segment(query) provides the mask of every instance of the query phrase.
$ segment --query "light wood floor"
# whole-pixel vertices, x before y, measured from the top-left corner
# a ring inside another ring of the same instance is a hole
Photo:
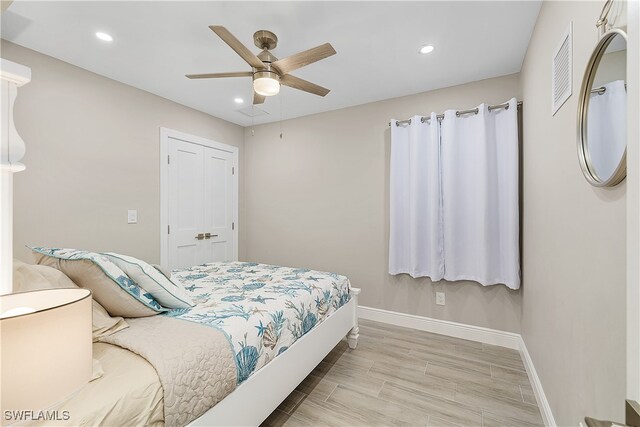
[[[518,351],[370,321],[360,320],[360,339],[356,350],[349,349],[346,341],[342,341],[266,420],[262,426],[371,426],[375,425],[448,426],[525,426],[544,425]]]

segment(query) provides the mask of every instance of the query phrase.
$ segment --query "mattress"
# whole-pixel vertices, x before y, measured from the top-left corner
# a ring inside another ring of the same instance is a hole
[[[103,372],[102,376],[90,382],[78,392],[53,407],[49,411],[57,411],[59,421],[49,420],[29,423],[29,425],[46,426],[59,425],[92,426],[100,425],[109,426],[164,426],[163,405],[163,389],[154,367],[143,358],[125,349],[107,343],[93,343],[93,358],[99,361]],[[67,413],[68,420],[63,419]]]

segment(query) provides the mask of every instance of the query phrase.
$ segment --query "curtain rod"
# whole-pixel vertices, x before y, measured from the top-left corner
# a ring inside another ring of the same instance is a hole
[[[467,114],[478,114],[479,110],[478,108],[473,108],[475,109],[461,110],[456,111],[456,115],[459,116]],[[488,106],[488,110],[491,111],[495,109],[499,109],[503,108],[508,109],[510,103],[506,102],[501,104],[491,105]],[[396,121],[396,126],[398,126],[411,123],[411,119]],[[423,123],[431,119],[429,117],[421,117],[421,122]],[[517,101],[517,108],[520,109],[524,103],[522,101]],[[439,121],[444,119],[444,114],[440,114],[436,116]],[[391,127],[391,121],[387,124]]]
[[[593,89],[591,91],[591,93],[597,93],[601,95],[605,93],[606,91],[606,87],[603,86],[595,89]],[[624,84],[625,90],[627,89],[627,85],[626,83]]]

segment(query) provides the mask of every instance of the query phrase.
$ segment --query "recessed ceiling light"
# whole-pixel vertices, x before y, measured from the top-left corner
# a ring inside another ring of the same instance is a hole
[[[236,98],[235,97],[234,102],[238,104],[242,104],[244,102],[242,98]]]
[[[109,42],[113,41],[113,37],[110,35],[106,33],[102,32],[96,32],[95,34],[97,38],[103,41]]]
[[[435,50],[434,46],[430,45],[425,45],[421,47],[419,51],[422,54],[426,54],[431,52]]]

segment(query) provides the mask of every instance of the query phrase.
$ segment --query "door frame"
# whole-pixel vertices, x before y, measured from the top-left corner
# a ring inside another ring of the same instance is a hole
[[[168,265],[169,228],[169,188],[168,184],[169,180],[168,167],[168,149],[169,139],[176,139],[185,142],[232,153],[233,157],[233,164],[234,172],[232,176],[232,184],[233,188],[232,201],[233,210],[232,219],[235,225],[232,231],[234,243],[232,251],[234,260],[238,260],[239,231],[238,212],[238,185],[239,169],[238,165],[239,153],[239,148],[212,140],[163,127],[160,127],[160,153],[159,157],[160,175],[160,264],[165,267]]]

